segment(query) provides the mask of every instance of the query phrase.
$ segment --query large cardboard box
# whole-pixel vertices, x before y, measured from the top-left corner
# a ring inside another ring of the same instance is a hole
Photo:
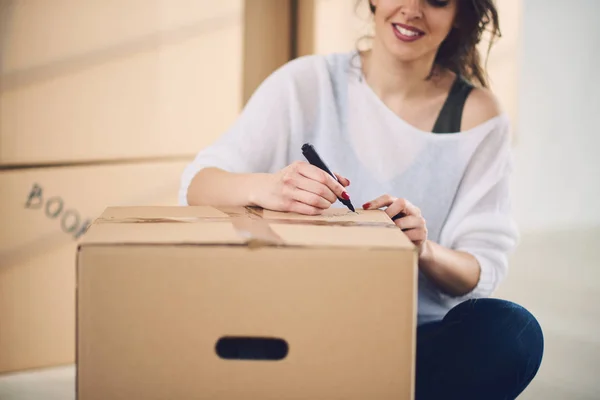
[[[245,104],[260,84],[275,70],[290,60],[292,53],[293,34],[291,30],[293,6],[292,8],[292,0],[246,0],[246,5],[244,9],[244,79],[243,102]]]
[[[90,222],[109,205],[176,205],[179,179],[185,165],[184,161],[80,167],[73,167],[0,171],[0,190],[2,201],[0,209],[0,338],[0,372],[13,371],[71,363],[75,362],[75,270],[76,248]]]
[[[14,0],[0,2],[0,164],[19,165],[61,164],[92,160],[108,160],[191,155],[212,142],[233,123],[245,101],[260,79],[289,59],[289,0],[260,0],[259,5],[270,13],[245,13],[245,0],[198,1],[182,0],[64,0],[42,1]]]
[[[299,56],[311,54],[326,54],[336,52],[350,51],[356,49],[357,45],[362,44],[360,40],[373,35],[373,24],[368,0],[359,1],[331,0],[303,0],[298,3],[296,33]]]
[[[382,211],[362,211],[350,213],[345,209],[330,209],[324,216],[312,217],[247,209],[219,209],[207,207],[108,208],[89,230],[78,249],[77,372],[78,399],[274,399],[413,399],[416,317],[417,256],[413,245]]]

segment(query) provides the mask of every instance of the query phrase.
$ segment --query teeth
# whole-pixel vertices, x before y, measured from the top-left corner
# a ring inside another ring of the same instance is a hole
[[[420,34],[414,31],[408,30],[397,25],[394,25],[394,27],[397,31],[403,35],[408,36],[414,37],[419,35]]]

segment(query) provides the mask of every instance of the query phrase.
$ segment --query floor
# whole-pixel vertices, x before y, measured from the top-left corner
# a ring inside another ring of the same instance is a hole
[[[539,320],[545,335],[545,350],[543,363],[536,378],[519,399],[528,400],[585,400],[600,399],[600,381],[598,371],[600,367],[600,227],[579,231],[556,232],[524,237],[511,265],[511,270],[505,283],[496,295],[518,303],[529,309]]]
[[[600,228],[576,232],[558,232],[524,236],[518,251],[513,258],[510,273],[505,283],[495,296],[515,301],[526,307],[538,318],[545,332],[545,354],[542,366],[536,378],[519,399],[524,400],[591,400],[600,399],[600,381],[598,373],[600,361],[600,232]],[[43,371],[0,376],[0,400],[74,400],[74,367],[67,366]]]
[[[75,370],[73,366],[66,366],[51,369],[20,373],[0,376],[0,400],[75,400],[74,383]]]

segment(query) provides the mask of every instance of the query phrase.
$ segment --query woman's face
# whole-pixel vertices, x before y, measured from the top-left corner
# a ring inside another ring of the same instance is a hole
[[[454,23],[457,5],[455,0],[370,0],[372,5],[376,7],[374,19],[375,19],[376,40],[380,41],[388,52],[400,61],[412,61],[427,57],[434,57],[439,47],[450,31]]]

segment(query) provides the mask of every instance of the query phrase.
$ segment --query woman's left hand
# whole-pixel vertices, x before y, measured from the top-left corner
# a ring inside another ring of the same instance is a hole
[[[402,230],[419,250],[419,256],[423,251],[423,246],[427,239],[427,231],[426,222],[421,213],[421,210],[405,199],[394,197],[386,194],[363,205],[363,209],[377,209],[383,207],[387,207],[385,211],[390,218],[392,218],[401,213],[404,214],[393,222]]]

